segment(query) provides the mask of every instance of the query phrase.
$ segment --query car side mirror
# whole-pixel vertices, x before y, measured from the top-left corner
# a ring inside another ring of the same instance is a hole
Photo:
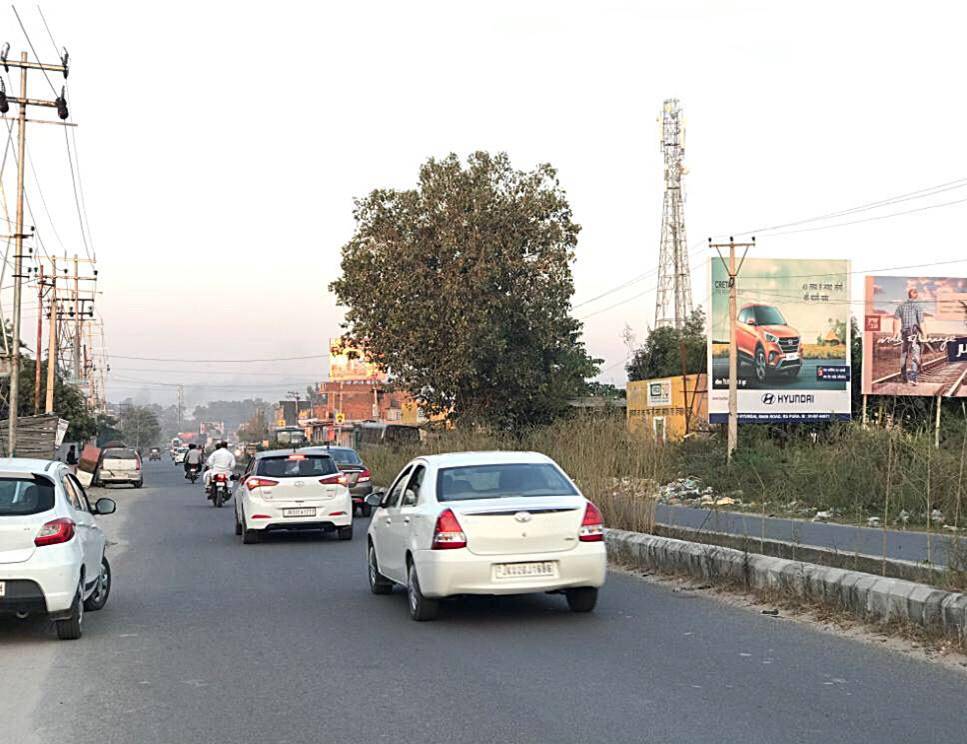
[[[93,513],[100,516],[113,514],[116,510],[116,502],[110,498],[102,497],[96,501],[92,510]]]
[[[385,495],[385,491],[381,490],[376,490],[366,496],[364,502],[369,506],[377,508],[381,506],[383,499]]]
[[[757,326],[757,321],[753,318],[749,318],[748,320],[744,321],[747,325],[753,326]]]

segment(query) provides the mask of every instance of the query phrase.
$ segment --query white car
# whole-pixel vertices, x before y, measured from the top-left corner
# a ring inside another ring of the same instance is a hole
[[[143,474],[141,457],[134,449],[126,448],[109,448],[104,450],[97,472],[96,485],[103,485],[125,483],[132,485],[137,489],[143,486]]]
[[[327,454],[312,451],[302,452],[289,449],[259,452],[251,459],[235,490],[235,531],[246,544],[257,542],[265,532],[275,530],[318,529],[337,532],[340,540],[351,540],[353,536],[353,509],[347,478],[340,470],[332,457]]]
[[[553,460],[538,453],[510,452],[470,452],[428,456],[415,459],[404,468],[387,491],[373,492],[366,501],[376,508],[368,532],[368,576],[372,593],[388,594],[395,583],[407,587],[410,616],[416,620],[432,620],[438,612],[439,599],[456,595],[504,595],[544,592],[563,592],[572,611],[591,612],[607,574],[602,515]]]
[[[182,464],[186,457],[188,451],[188,447],[178,447],[173,451],[172,455],[172,459],[174,464]]]
[[[93,516],[113,513],[117,507],[112,499],[100,498],[92,507],[83,488],[67,466],[55,461],[0,458],[0,612],[13,613],[22,618],[35,613],[45,613],[54,623],[58,637],[64,641],[81,637],[84,612],[100,610],[107,601],[111,586],[111,569],[105,554],[105,537]]]

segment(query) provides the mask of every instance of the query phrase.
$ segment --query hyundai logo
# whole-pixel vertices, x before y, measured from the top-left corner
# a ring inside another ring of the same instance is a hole
[[[532,517],[530,513],[525,511],[521,511],[514,515],[515,520],[521,523],[525,523],[530,521]]]
[[[772,405],[775,401],[775,395],[772,393],[764,393],[761,398],[762,403],[766,405]]]

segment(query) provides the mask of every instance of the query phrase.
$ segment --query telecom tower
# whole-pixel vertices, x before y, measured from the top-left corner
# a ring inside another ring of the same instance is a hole
[[[682,181],[685,170],[683,162],[684,152],[684,128],[682,114],[678,99],[668,99],[664,101],[661,121],[661,145],[664,156],[665,186],[659,260],[659,277],[656,301],[655,327],[670,326],[680,328],[692,311],[689,265],[684,216],[682,190]]]

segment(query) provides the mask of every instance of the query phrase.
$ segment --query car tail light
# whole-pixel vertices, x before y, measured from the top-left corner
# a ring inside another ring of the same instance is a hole
[[[264,514],[254,514],[250,516],[253,519],[271,519],[270,515]]]
[[[60,518],[48,522],[43,525],[35,538],[34,543],[37,547],[65,543],[71,540],[75,533],[75,522],[68,518]]]
[[[252,489],[264,487],[272,487],[278,485],[278,481],[252,476],[247,479],[244,485],[251,490]]]
[[[467,546],[466,536],[454,513],[451,509],[446,509],[437,517],[432,543],[432,550],[463,548]]]
[[[319,482],[324,485],[348,485],[348,477],[341,473],[337,473],[320,479]]]
[[[371,480],[371,470],[365,469],[360,472],[357,478],[357,483],[368,482]]]
[[[135,469],[137,470],[141,470],[142,468],[142,462],[140,458],[139,457],[136,461]]]
[[[604,529],[603,520],[600,511],[590,500],[587,504],[585,512],[579,532],[579,540],[586,542],[604,541]]]
[[[343,511],[336,511],[330,513],[330,516],[345,516],[347,512]]]

